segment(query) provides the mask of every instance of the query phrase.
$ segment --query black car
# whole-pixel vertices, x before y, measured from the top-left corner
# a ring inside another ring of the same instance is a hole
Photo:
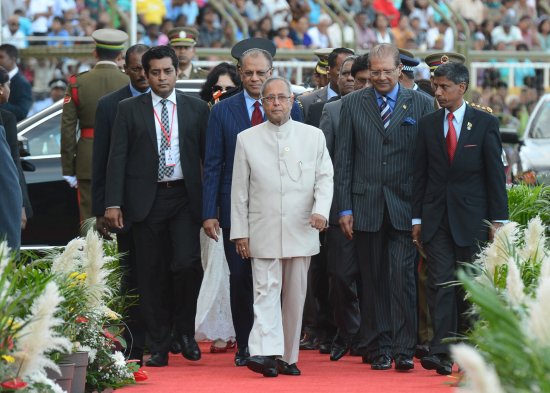
[[[42,111],[18,123],[18,134],[22,147],[22,163],[29,192],[29,196],[34,212],[34,216],[28,220],[27,227],[22,233],[22,248],[41,248],[64,245],[79,234],[79,214],[77,196],[77,191],[69,186],[62,176],[60,153],[60,127],[63,104],[61,100]],[[176,83],[179,90],[197,97],[204,80],[183,80]]]

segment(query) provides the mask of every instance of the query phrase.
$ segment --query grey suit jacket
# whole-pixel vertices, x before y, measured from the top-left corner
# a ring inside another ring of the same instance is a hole
[[[324,133],[326,141],[327,149],[334,164],[335,156],[334,154],[335,150],[335,144],[340,122],[340,114],[342,103],[341,98],[335,101],[326,103],[323,108],[319,127]],[[332,225],[338,225],[338,213],[335,200],[333,200],[329,218],[329,223]]]
[[[21,222],[22,208],[23,204],[17,169],[10,153],[10,149],[6,139],[4,127],[0,124],[0,169],[0,191],[0,222],[0,241],[7,239],[8,246],[13,249],[18,250],[20,245],[21,237]]]
[[[391,117],[389,128],[384,130],[376,97],[372,87],[351,93],[342,98],[339,133],[335,146],[335,179],[336,201],[338,212],[353,210],[353,228],[358,231],[377,232],[382,224],[386,205],[392,225],[396,230],[411,230],[412,213],[411,209],[412,193],[412,181],[415,143],[418,132],[418,120],[423,116],[433,111],[432,101],[420,93],[400,87],[396,104]]]
[[[320,102],[326,102],[328,99],[328,85],[324,87],[316,90],[315,90],[308,94],[298,96],[297,99],[300,103],[302,107],[304,115],[304,119],[306,119],[308,114],[309,108],[313,103]]]

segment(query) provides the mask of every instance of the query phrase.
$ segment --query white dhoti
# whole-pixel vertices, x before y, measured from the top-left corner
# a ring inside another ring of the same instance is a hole
[[[311,257],[293,257],[295,258],[275,259],[252,258],[252,267],[254,298],[254,322],[249,339],[249,350],[251,356],[275,356],[290,364],[296,363],[298,358],[303,309],[307,290],[307,274]]]

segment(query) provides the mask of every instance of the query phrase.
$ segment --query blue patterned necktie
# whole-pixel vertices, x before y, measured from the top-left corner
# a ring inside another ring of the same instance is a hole
[[[161,124],[165,131],[161,130],[161,143],[159,163],[158,178],[159,181],[163,179],[165,176],[168,177],[172,176],[175,167],[166,165],[166,150],[170,150],[170,145],[167,136],[168,133],[170,133],[170,124],[169,122],[167,104],[168,100],[162,99],[160,102],[162,106],[161,115]]]
[[[389,99],[385,96],[381,96],[382,102],[380,106],[380,110],[382,121],[385,130],[389,127],[392,111],[390,106],[387,101]]]

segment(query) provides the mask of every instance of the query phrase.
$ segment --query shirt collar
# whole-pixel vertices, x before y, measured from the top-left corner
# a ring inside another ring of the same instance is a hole
[[[250,96],[246,90],[247,89],[243,89],[245,100],[247,108],[249,108],[253,106],[256,101],[257,101],[261,104],[259,105],[262,106],[262,104],[261,100],[257,100],[255,99]]]
[[[151,90],[151,92],[153,107],[157,106],[163,98],[157,95]],[[172,92],[166,99],[176,105],[176,97],[175,88]]]
[[[327,86],[327,100],[335,96],[338,96],[338,93],[331,88],[330,83]]]
[[[148,93],[151,91],[150,86],[145,92],[141,92],[133,87],[132,83],[130,83],[129,86],[130,92],[131,90],[132,97],[134,97],[139,96],[139,95]]]
[[[398,82],[394,87],[389,93],[385,94],[386,97],[391,100],[395,103],[397,100],[397,98],[400,86]],[[375,95],[376,93],[377,100],[380,100],[383,95],[379,93],[376,89],[374,89]]]
[[[96,65],[104,64],[113,65],[118,67],[118,64],[115,62],[106,60],[102,60],[97,62],[96,61]]]
[[[10,80],[16,75],[19,70],[17,66],[15,66],[15,68],[8,72],[8,75]]]
[[[462,124],[465,113],[466,108],[466,104],[465,101],[462,101],[462,105],[455,111],[453,113],[455,121],[456,119],[457,124]],[[451,112],[447,109],[445,109],[445,119],[447,119],[447,115]]]

